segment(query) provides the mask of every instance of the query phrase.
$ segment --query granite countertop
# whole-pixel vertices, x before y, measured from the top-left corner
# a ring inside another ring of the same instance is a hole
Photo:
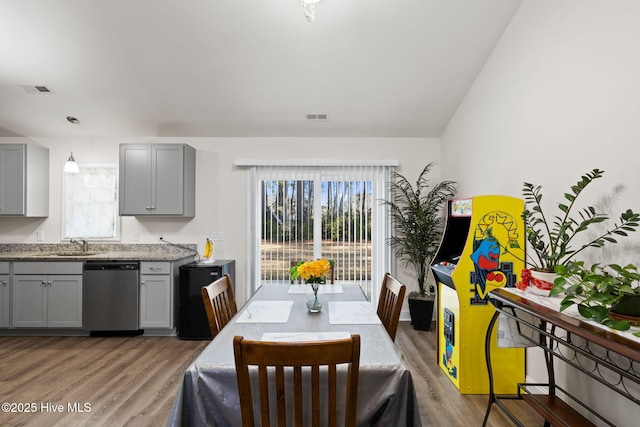
[[[0,244],[0,261],[66,261],[73,260],[77,261],[94,260],[122,260],[159,261],[174,261],[195,256],[197,257],[197,244],[180,244],[181,248],[171,244],[117,244],[89,243],[88,252],[83,252],[78,244],[62,243],[60,244]]]

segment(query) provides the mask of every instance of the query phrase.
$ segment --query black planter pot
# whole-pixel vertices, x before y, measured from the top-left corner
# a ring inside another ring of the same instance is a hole
[[[609,313],[610,317],[616,320],[625,320],[632,326],[640,326],[640,295],[626,295],[615,305],[611,309]]]
[[[640,295],[626,295],[615,305],[611,309],[614,313],[629,316],[640,317]]]
[[[433,299],[430,300],[426,299],[409,297],[408,299],[412,326],[416,330],[429,331],[432,322],[434,303]]]

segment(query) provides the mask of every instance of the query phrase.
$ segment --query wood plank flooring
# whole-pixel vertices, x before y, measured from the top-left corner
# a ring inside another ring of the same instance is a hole
[[[428,331],[414,331],[408,322],[400,322],[396,338],[396,344],[401,350],[404,356],[404,360],[411,371],[418,400],[423,426],[444,427],[460,427],[481,426],[486,410],[488,402],[488,395],[462,395],[437,364],[436,349],[436,340],[437,336],[435,325]],[[509,401],[504,404],[512,411],[525,426],[542,426],[545,421],[521,401]],[[487,425],[493,427],[505,427],[514,425],[494,404]],[[484,358],[484,353],[478,356]]]
[[[6,402],[25,405],[35,404],[37,411],[20,413],[0,412],[0,426],[160,426],[165,425],[185,370],[209,341],[182,341],[175,337],[138,337],[0,337],[0,403]],[[414,331],[407,322],[401,322],[396,340],[412,372],[424,426],[468,427],[481,425],[488,398],[483,395],[461,395],[435,364],[435,331]],[[488,424],[493,427],[512,426],[511,422],[494,407]],[[519,412],[527,425],[542,425],[542,420],[528,410]],[[69,411],[69,405],[76,408],[75,412]]]

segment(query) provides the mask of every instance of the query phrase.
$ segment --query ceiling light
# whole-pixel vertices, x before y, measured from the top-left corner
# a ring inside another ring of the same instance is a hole
[[[305,16],[308,22],[312,22],[315,18],[315,4],[322,0],[300,0],[300,1],[302,5]]]
[[[79,171],[79,167],[73,156],[73,155],[72,151],[71,154],[64,166],[64,172],[67,173],[78,173]]]

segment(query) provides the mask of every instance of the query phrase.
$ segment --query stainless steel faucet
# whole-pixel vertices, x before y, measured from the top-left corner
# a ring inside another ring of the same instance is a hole
[[[80,245],[82,249],[82,252],[87,252],[89,247],[89,245],[88,241],[80,239],[82,240],[78,241],[76,240],[71,238],[70,243],[74,244],[73,243]]]

